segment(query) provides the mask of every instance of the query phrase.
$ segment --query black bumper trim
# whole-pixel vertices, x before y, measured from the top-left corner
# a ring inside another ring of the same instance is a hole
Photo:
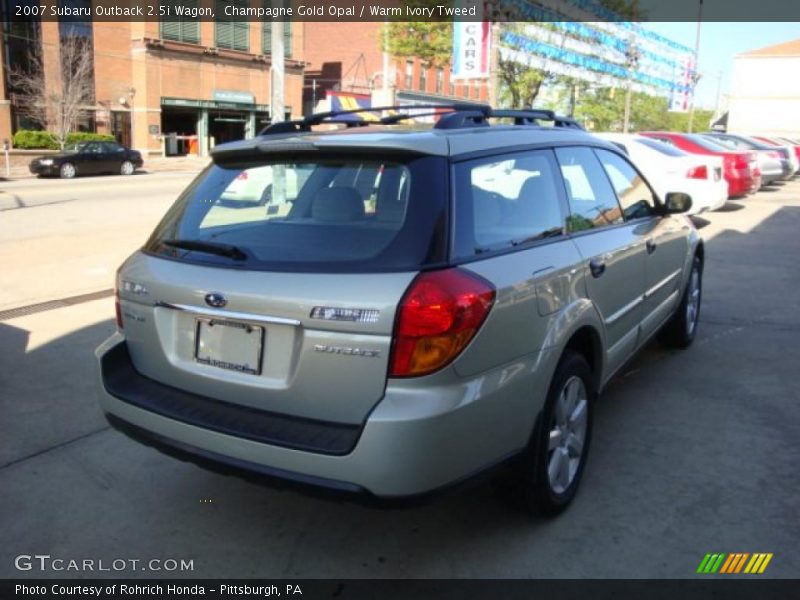
[[[281,489],[286,488],[298,490],[317,495],[343,497],[368,497],[372,496],[367,490],[355,484],[307,475],[239,459],[196,447],[134,425],[110,413],[106,413],[105,417],[111,426],[131,439],[155,449],[164,454],[185,462],[189,462],[210,471]]]
[[[101,359],[101,370],[104,387],[109,394],[122,401],[137,407],[184,423],[225,434],[267,444],[322,454],[345,455],[353,450],[361,434],[362,426],[326,422],[279,414],[225,402],[188,392],[157,382],[142,375],[136,371],[131,360],[126,343],[122,342],[107,352]]]

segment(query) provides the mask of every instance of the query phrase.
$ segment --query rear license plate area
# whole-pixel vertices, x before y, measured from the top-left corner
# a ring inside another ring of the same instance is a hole
[[[264,328],[246,323],[222,319],[200,317],[195,320],[195,357],[196,362],[214,367],[248,374],[261,375],[264,341]]]

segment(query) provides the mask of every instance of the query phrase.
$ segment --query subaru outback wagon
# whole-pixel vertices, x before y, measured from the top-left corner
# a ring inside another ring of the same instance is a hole
[[[137,440],[207,467],[386,500],[425,495],[496,467],[501,489],[523,506],[553,514],[567,506],[576,493],[588,456],[594,400],[615,372],[656,333],[680,348],[693,342],[700,308],[704,245],[685,213],[692,199],[676,192],[661,199],[619,149],[544,111],[506,111],[451,105],[433,126],[403,125],[399,111],[357,128],[352,114],[327,113],[271,126],[254,139],[218,146],[211,165],[180,195],[144,246],[120,267],[117,282],[117,332],[97,349],[99,397],[111,424]],[[315,125],[345,121],[351,126],[321,131]],[[251,193],[240,193],[244,178]]]

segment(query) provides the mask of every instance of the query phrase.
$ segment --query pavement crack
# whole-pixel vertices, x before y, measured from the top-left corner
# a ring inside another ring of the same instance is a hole
[[[88,438],[104,431],[111,429],[109,425],[101,428],[49,447],[20,458],[15,459],[9,462],[0,465],[0,472],[8,467],[14,466],[50,452],[70,445],[74,443]]]

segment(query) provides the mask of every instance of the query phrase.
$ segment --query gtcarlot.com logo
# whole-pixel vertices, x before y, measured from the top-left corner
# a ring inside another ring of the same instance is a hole
[[[186,560],[169,558],[163,559],[147,559],[125,558],[102,559],[86,558],[77,559],[65,558],[55,558],[50,555],[36,554],[38,555],[20,555],[15,558],[14,564],[16,569],[20,571],[88,572],[131,571],[194,571],[193,559]]]
[[[707,553],[696,570],[697,574],[762,574],[765,570],[773,557],[773,553]]]

